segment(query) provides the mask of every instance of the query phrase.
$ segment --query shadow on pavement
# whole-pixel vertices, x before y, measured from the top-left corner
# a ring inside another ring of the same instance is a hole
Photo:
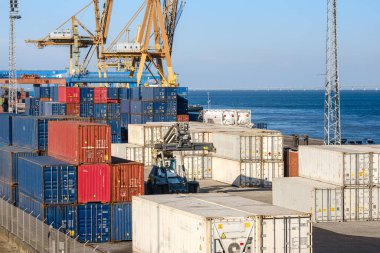
[[[380,238],[375,238],[355,236],[345,235],[340,234],[319,228],[313,227],[313,253],[380,253]]]

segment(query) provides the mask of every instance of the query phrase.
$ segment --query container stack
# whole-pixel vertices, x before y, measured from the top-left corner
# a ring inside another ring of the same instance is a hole
[[[304,213],[282,208],[256,201],[225,194],[198,194],[185,196],[175,195],[163,195],[134,197],[133,204],[133,231],[134,235],[133,242],[133,252],[150,253],[154,249],[160,248],[160,252],[170,253],[185,252],[213,252],[256,252],[260,253],[271,252],[281,253],[292,252],[312,253],[312,227],[310,215]]]
[[[280,177],[284,177],[283,148],[283,138],[281,133],[277,131],[260,130],[243,127],[235,127],[219,126],[211,124],[190,123],[190,131],[193,142],[202,143],[213,143],[216,149],[216,153],[210,153],[206,151],[200,151],[184,152],[184,161],[188,178],[199,180],[208,179],[213,179],[225,183],[241,187],[271,187],[273,178]],[[173,123],[168,122],[166,123],[152,123],[129,126],[128,136],[129,144],[117,144],[112,147],[114,151],[113,155],[130,160],[138,161],[144,163],[146,167],[152,165],[154,150],[154,145],[160,143],[167,132]]]
[[[279,179],[274,182],[273,191],[273,200],[274,204],[286,207],[291,207],[296,210],[312,212],[314,222],[351,221],[357,221],[380,220],[380,146],[366,146],[346,145],[344,146],[301,146],[299,150],[299,177]]]

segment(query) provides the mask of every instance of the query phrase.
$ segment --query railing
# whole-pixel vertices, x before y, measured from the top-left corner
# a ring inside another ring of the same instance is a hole
[[[7,231],[38,252],[45,253],[105,253],[87,243],[80,243],[75,239],[71,238],[69,234],[65,234],[53,228],[51,223],[50,225],[46,224],[37,218],[33,216],[33,214],[22,210],[8,203],[8,202],[0,198],[0,226],[7,230]]]

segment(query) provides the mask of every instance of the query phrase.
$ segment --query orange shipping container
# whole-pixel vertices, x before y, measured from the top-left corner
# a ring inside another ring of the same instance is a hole
[[[189,115],[177,115],[177,122],[189,122]]]
[[[76,103],[74,104],[66,104],[66,115],[70,116],[79,117],[80,117],[80,104]]]
[[[110,126],[106,125],[75,121],[49,121],[48,126],[48,155],[75,165],[86,164],[109,163],[111,162],[111,130]]]
[[[132,196],[139,196],[144,194],[144,165],[141,163],[133,162],[126,160],[113,157],[111,167],[111,202],[115,203],[120,202],[132,202]]]
[[[299,168],[298,151],[289,150],[288,157],[288,165],[289,177],[298,177],[299,175]]]

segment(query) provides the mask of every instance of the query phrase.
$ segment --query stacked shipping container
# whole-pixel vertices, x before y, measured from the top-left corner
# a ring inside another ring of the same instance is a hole
[[[313,218],[316,222],[346,221],[359,220],[379,220],[380,188],[380,146],[354,146],[346,145],[344,146],[314,146],[300,147],[299,152],[299,174],[300,178],[284,179],[275,181],[273,192],[273,200],[275,204],[300,210],[312,210]]]

